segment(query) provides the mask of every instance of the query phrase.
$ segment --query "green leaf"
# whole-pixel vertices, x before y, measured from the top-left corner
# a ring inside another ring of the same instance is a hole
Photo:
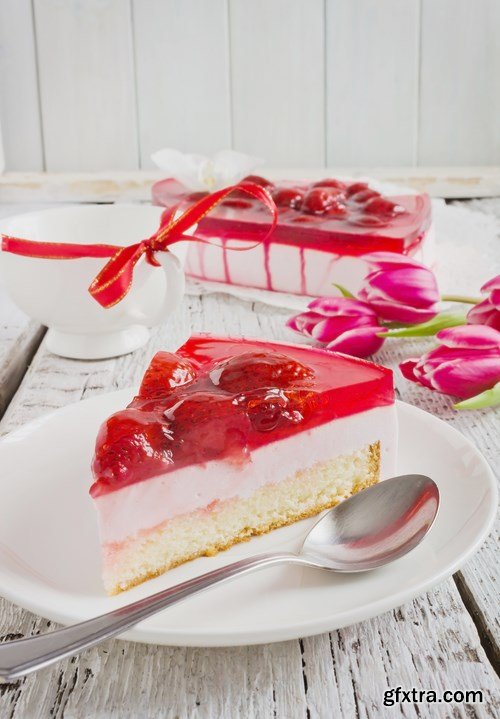
[[[384,332],[378,333],[378,336],[386,338],[392,337],[396,338],[415,337],[433,336],[439,331],[446,328],[466,324],[466,316],[461,313],[440,313],[430,321],[417,325],[413,325],[397,329],[389,329]]]
[[[500,404],[500,381],[494,387],[475,396],[455,404],[453,408],[460,410],[467,409],[465,410],[478,409],[488,407],[492,407]]]
[[[341,285],[334,283],[333,282],[333,286],[337,288],[341,293],[343,297],[352,299],[356,299],[355,295],[354,295],[346,288]]]

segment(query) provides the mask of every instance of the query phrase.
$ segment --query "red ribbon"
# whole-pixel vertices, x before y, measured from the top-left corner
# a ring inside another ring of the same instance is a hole
[[[132,245],[124,247],[102,244],[71,244],[33,241],[2,235],[2,250],[24,256],[47,259],[70,259],[107,257],[111,258],[91,283],[88,291],[103,307],[110,308],[123,299],[131,288],[135,266],[143,254],[151,265],[160,266],[155,257],[156,251],[167,251],[170,245],[183,240],[198,241],[213,244],[209,241],[184,234],[189,230],[229,195],[236,190],[240,190],[262,202],[270,211],[272,215],[271,225],[264,238],[253,245],[241,249],[249,249],[268,237],[277,224],[277,209],[269,193],[265,188],[250,182],[244,182],[215,192],[202,198],[175,219],[177,208],[170,209],[162,214],[160,226],[156,233],[149,238]]]

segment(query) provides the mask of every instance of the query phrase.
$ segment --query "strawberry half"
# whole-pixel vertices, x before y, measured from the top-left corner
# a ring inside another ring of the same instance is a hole
[[[254,351],[238,355],[215,366],[210,375],[214,383],[224,391],[236,394],[254,389],[274,387],[284,389],[294,385],[310,382],[314,376],[314,372],[296,360],[276,352],[264,352]]]
[[[164,412],[169,424],[172,440],[172,449],[176,466],[194,462],[200,463],[220,457],[231,457],[241,462],[247,455],[246,447],[250,424],[245,411],[236,406],[231,397],[209,392],[201,391],[192,393],[175,403]]]
[[[123,486],[133,481],[139,481],[155,474],[162,466],[171,464],[173,460],[169,425],[156,413],[150,413],[134,409],[126,409],[113,415],[101,426],[96,443],[96,451],[92,467],[94,474],[99,480],[93,492],[93,496],[97,496],[106,488]]]
[[[196,372],[191,363],[187,360],[179,358],[177,355],[167,352],[161,351],[156,353],[145,374],[139,392],[139,397],[144,398],[159,398],[163,397],[173,389],[189,384],[196,379]]]

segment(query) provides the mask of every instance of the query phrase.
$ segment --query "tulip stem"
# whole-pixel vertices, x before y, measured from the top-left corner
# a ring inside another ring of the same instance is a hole
[[[496,406],[500,404],[500,381],[493,387],[475,396],[455,404],[454,408],[459,410],[466,409],[477,409]]]
[[[467,296],[455,295],[443,295],[441,298],[442,301],[453,302],[468,304],[476,304],[480,302],[482,298],[476,298]]]
[[[461,313],[454,314],[450,313],[441,313],[429,321],[421,324],[408,326],[397,329],[388,329],[383,332],[377,333],[377,336],[385,338],[393,337],[397,338],[427,336],[432,336],[442,329],[463,325],[466,323],[466,316]]]

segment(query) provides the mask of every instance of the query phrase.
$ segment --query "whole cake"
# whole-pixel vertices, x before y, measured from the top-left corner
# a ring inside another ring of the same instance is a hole
[[[90,491],[97,509],[102,547],[104,585],[109,594],[117,593],[193,558],[218,552],[248,538],[311,516],[385,477],[394,474],[397,433],[392,371],[362,360],[307,347],[254,340],[193,336],[175,353],[157,352],[145,374],[138,394],[126,408],[110,416],[99,429],[92,468],[95,480]]]
[[[427,194],[411,194],[386,197],[364,182],[350,182],[329,178],[309,184],[283,181],[276,185],[264,178],[253,175],[244,179],[266,187],[277,205],[279,216],[276,228],[261,244],[243,252],[232,251],[235,241],[263,238],[269,221],[268,212],[261,203],[243,194],[234,193],[199,223],[196,235],[209,242],[191,243],[186,268],[186,273],[194,278],[310,296],[326,296],[338,293],[333,284],[341,284],[355,294],[368,270],[362,256],[377,251],[388,251],[410,256],[429,265],[435,262],[430,200]],[[153,185],[153,202],[166,207],[184,206],[198,199],[204,193],[192,193],[174,179],[167,179]]]

